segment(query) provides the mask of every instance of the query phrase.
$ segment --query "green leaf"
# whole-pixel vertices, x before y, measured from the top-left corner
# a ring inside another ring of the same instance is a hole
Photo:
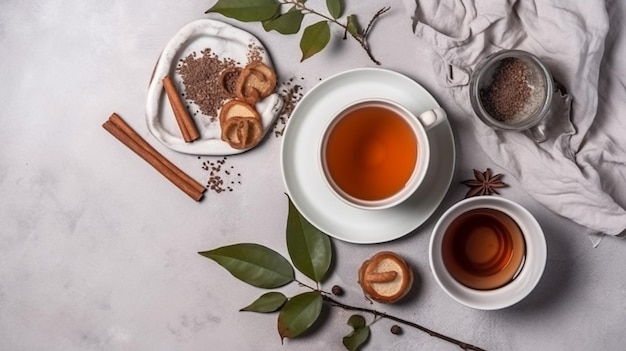
[[[288,251],[292,262],[297,269],[311,279],[317,282],[321,282],[330,267],[332,256],[331,242],[328,236],[319,230],[304,218],[298,211],[290,199],[289,204],[286,239]]]
[[[262,288],[276,288],[291,282],[295,279],[294,271],[292,265],[280,254],[262,245],[250,243],[242,243],[223,247],[208,251],[198,253],[215,261],[226,269],[235,277],[251,285]]]
[[[320,21],[305,28],[300,42],[300,46],[302,54],[301,62],[323,50],[330,40],[330,28],[327,21]]]
[[[269,313],[274,312],[278,310],[284,305],[287,300],[286,296],[279,292],[269,292],[261,296],[251,304],[243,308],[239,311],[247,311],[263,313]]]
[[[366,326],[366,321],[364,317],[360,315],[355,314],[350,317],[347,323],[350,326],[354,328],[352,329],[357,329],[362,328]]]
[[[326,0],[327,7],[329,12],[334,19],[341,17],[343,10],[343,1],[341,0]]]
[[[278,329],[281,339],[295,337],[301,334],[310,328],[320,315],[323,303],[321,292],[317,291],[312,291],[297,295],[288,300],[281,310],[278,317]]]
[[[288,35],[289,34],[294,34],[300,31],[302,21],[304,17],[304,14],[294,6],[290,10],[285,13],[262,23],[264,28],[268,32],[274,30],[282,34]]]
[[[357,350],[368,338],[370,333],[370,329],[366,324],[365,318],[360,315],[355,314],[350,317],[347,323],[349,325],[353,328],[353,331],[348,335],[343,338],[343,343],[346,348],[351,351]]]
[[[366,326],[362,328],[356,329],[347,336],[343,337],[343,344],[348,350],[353,351],[358,350],[367,340],[369,336],[370,332],[370,328]]]
[[[347,29],[350,34],[356,37],[360,36],[361,28],[358,22],[356,15],[351,15],[347,17]]]
[[[208,10],[205,13],[215,12],[234,19],[245,22],[256,21],[261,21],[268,20],[280,13],[280,3],[275,0],[218,0],[216,4]]]

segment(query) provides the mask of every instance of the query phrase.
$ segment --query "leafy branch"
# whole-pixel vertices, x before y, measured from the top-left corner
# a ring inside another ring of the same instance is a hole
[[[368,36],[376,20],[390,9],[389,7],[382,8],[372,17],[365,29],[362,28],[355,14],[350,14],[343,18],[344,6],[343,0],[326,0],[326,6],[327,14],[306,5],[306,0],[218,0],[216,4],[206,11],[206,13],[214,12],[244,22],[258,21],[262,23],[264,29],[268,32],[274,30],[281,34],[287,35],[299,33],[301,29],[303,20],[306,15],[312,15],[322,19],[317,22],[307,26],[303,31],[300,43],[300,47],[302,55],[301,62],[307,59],[323,50],[329,42],[331,37],[330,24],[337,25],[344,30],[343,40],[347,39],[348,35],[357,41],[372,61],[380,66],[380,62],[374,58],[369,45]]]
[[[341,308],[345,310],[363,312],[371,314],[378,318],[382,319],[382,318],[391,320],[417,329],[426,333],[433,337],[436,337],[454,344],[458,345],[461,349],[470,351],[484,351],[484,349],[455,339],[440,333],[436,332],[416,323],[382,312],[376,310],[349,305],[339,302],[328,295],[324,295],[323,298],[330,306]]]
[[[435,337],[457,345],[464,350],[481,351],[481,348],[433,331],[416,323],[376,310],[345,304],[332,297],[341,295],[342,289],[334,286],[331,293],[321,290],[320,285],[328,273],[332,259],[332,250],[330,238],[316,228],[299,213],[290,200],[287,222],[286,240],[291,263],[279,253],[262,245],[251,243],[244,243],[226,246],[198,253],[213,260],[225,268],[235,277],[248,284],[265,289],[276,289],[293,282],[308,290],[289,298],[279,291],[267,292],[248,305],[240,310],[261,313],[269,313],[278,312],[277,327],[280,339],[297,337],[311,328],[318,319],[324,306],[339,308],[350,311],[366,313],[374,315],[374,321],[368,325],[362,315],[355,314],[350,317],[347,323],[354,330],[343,338],[343,344],[349,350],[358,350],[370,337],[370,325],[381,319],[388,319],[417,329]],[[303,283],[296,279],[294,268],[315,282],[315,287]]]

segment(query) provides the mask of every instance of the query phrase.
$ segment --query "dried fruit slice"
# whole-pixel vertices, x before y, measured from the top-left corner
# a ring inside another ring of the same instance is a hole
[[[263,128],[260,120],[252,117],[243,117],[235,116],[227,119],[222,125],[222,133],[221,138],[225,141],[232,147],[236,149],[243,149],[251,147],[257,144],[261,139],[263,135]]]
[[[249,104],[243,101],[235,100],[231,100],[224,104],[220,112],[219,118],[221,130],[221,139],[228,143],[232,147],[236,149],[243,149],[251,147],[255,145],[259,142],[263,135],[262,119],[257,110]]]
[[[383,251],[378,253],[368,260],[363,263],[359,270],[359,282],[365,294],[374,300],[383,303],[393,303],[399,300],[406,295],[413,285],[413,271],[405,261],[395,253],[387,251]]]
[[[230,100],[222,106],[219,118],[221,127],[229,118],[236,117],[248,117],[256,119],[261,122],[261,117],[256,109],[251,105],[243,101],[235,100]]]
[[[220,80],[219,78],[221,89],[232,97],[236,96],[235,93],[239,77],[243,69],[240,67],[229,67],[224,70],[220,75]]]
[[[244,68],[239,77],[235,91],[235,94],[239,100],[245,101],[252,105],[270,94],[275,90],[277,78],[273,70],[270,67],[259,61],[253,61]]]

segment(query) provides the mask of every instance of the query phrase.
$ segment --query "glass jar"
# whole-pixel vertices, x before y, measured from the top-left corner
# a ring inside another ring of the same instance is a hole
[[[550,72],[544,64],[535,56],[527,52],[519,50],[503,50],[488,56],[477,65],[470,79],[470,101],[474,112],[483,123],[497,130],[528,132],[535,141],[541,142],[546,140],[545,121],[550,109],[554,88],[554,82]]]

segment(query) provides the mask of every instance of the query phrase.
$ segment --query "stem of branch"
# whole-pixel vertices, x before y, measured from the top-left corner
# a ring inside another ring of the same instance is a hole
[[[322,295],[325,302],[326,302],[333,307],[338,307],[347,310],[368,313],[378,318],[384,318],[415,328],[432,336],[457,345],[463,350],[470,351],[485,351],[485,350],[477,346],[467,343],[458,340],[431,330],[414,322],[408,321],[401,318],[371,309],[348,305],[340,302],[327,295]]]
[[[293,280],[299,285],[299,286],[308,288],[309,289],[313,291],[320,291],[318,285],[318,288],[315,288],[311,286],[296,279]]]
[[[368,24],[367,28],[363,31],[363,36],[365,39],[369,33],[374,23],[377,19],[379,17],[383,14],[390,10],[390,7],[385,7],[381,9],[372,17],[372,18]]]
[[[279,2],[284,5],[291,4],[301,11],[305,14],[313,14],[323,18],[329,22],[336,24],[344,29],[344,39],[346,39],[346,33],[349,33],[360,45],[364,50],[368,56],[375,64],[380,65],[381,63],[375,59],[372,53],[367,40],[367,37],[374,23],[381,15],[390,10],[390,7],[385,7],[381,9],[373,16],[365,30],[357,36],[349,32],[347,23],[343,24],[336,19],[319,12],[314,9],[308,7],[302,2],[298,0],[280,0]]]

